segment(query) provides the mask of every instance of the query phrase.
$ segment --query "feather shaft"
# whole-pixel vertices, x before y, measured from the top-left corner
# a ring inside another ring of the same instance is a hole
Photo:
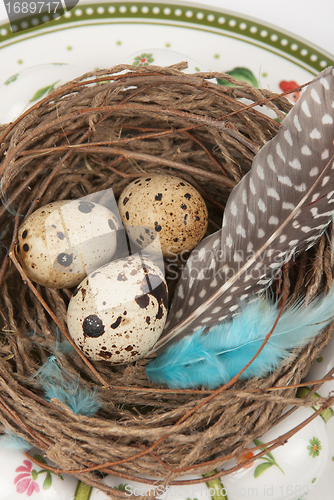
[[[278,274],[282,266],[297,255],[314,245],[331,222],[334,208],[334,145],[333,141],[334,125],[334,68],[327,68],[310,84],[294,107],[283,121],[278,134],[261,149],[254,159],[251,170],[232,191],[225,208],[222,229],[204,240],[192,251],[177,286],[163,335],[150,352],[161,352],[171,343],[199,329],[206,330],[217,323],[234,316],[244,300],[249,300],[256,294],[264,293]]]
[[[167,384],[169,388],[194,388],[202,386],[208,389],[213,389],[228,382],[240,372],[253,358],[258,353],[254,360],[240,375],[240,379],[247,379],[251,377],[262,377],[276,369],[284,359],[293,358],[293,350],[304,346],[317,336],[329,324],[333,317],[334,295],[334,285],[327,296],[321,296],[307,305],[302,300],[290,307],[286,307],[277,321],[280,307],[278,302],[273,302],[259,298],[243,306],[241,312],[233,318],[212,327],[203,335],[204,328],[197,331],[192,335],[186,336],[170,346],[159,356],[151,361],[146,368],[146,372],[148,379],[154,382]],[[273,330],[267,342],[263,345],[266,335]]]
[[[263,253],[279,236],[283,230],[291,221],[299,210],[305,203],[327,172],[334,161],[334,154],[328,162],[321,173],[305,195],[291,212],[282,223],[268,239],[240,269],[214,293],[205,301],[199,305],[195,311],[186,317],[166,334],[155,345],[151,351],[151,353],[160,349],[176,336],[174,335],[181,333],[186,328],[200,315],[216,302],[227,290],[233,286],[236,282],[258,259]]]

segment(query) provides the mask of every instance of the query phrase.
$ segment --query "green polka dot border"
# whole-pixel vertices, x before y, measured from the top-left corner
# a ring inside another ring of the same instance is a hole
[[[217,32],[227,36],[232,36],[262,47],[283,57],[316,74],[328,66],[334,65],[334,56],[325,53],[301,40],[261,23],[228,13],[187,5],[178,5],[170,3],[119,2],[115,3],[105,3],[87,4],[76,7],[62,16],[53,19],[51,15],[32,15],[20,20],[18,25],[11,30],[10,24],[0,25],[0,49],[3,42],[9,42],[18,37],[40,29],[45,29],[77,22],[93,21],[118,22],[152,22],[199,29]]]

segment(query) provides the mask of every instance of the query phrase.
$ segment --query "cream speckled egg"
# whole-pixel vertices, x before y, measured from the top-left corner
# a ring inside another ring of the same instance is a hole
[[[103,360],[113,363],[124,363],[137,360],[146,354],[153,346],[162,332],[167,317],[167,287],[162,272],[153,262],[136,254],[131,256],[113,261],[91,273],[78,287],[73,294],[68,307],[67,321],[69,333],[76,344],[84,353],[88,357],[94,360]]]
[[[143,248],[149,245],[158,234],[162,252],[164,256],[170,256],[191,250],[198,244],[205,234],[208,222],[208,213],[204,200],[198,191],[189,183],[178,177],[160,174],[152,174],[135,180],[126,187],[119,198],[118,205],[123,224],[127,229],[130,237],[138,246]]]
[[[77,286],[90,272],[111,260],[116,250],[117,242],[116,234],[119,224],[117,217],[107,207],[81,199],[70,201],[66,200],[50,203],[37,210],[24,221],[19,230],[17,254],[21,264],[27,275],[34,281],[47,287],[60,288]]]

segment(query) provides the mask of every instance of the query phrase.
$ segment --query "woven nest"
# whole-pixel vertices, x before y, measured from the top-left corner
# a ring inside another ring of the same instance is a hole
[[[225,204],[231,190],[251,167],[252,160],[258,149],[277,133],[280,121],[292,106],[285,98],[240,82],[236,86],[222,86],[214,83],[216,76],[236,83],[229,75],[207,74],[187,75],[181,71],[182,65],[167,68],[118,66],[112,69],[88,74],[61,87],[27,111],[14,123],[1,128],[0,172],[3,205],[0,210],[2,249],[0,276],[1,343],[0,374],[1,393],[0,398],[1,431],[15,433],[43,451],[56,465],[57,470],[69,473],[107,493],[122,497],[125,493],[106,486],[102,479],[105,472],[128,480],[137,477],[156,477],[163,483],[184,482],[182,474],[204,474],[216,468],[224,468],[224,463],[266,432],[280,417],[287,405],[311,404],[296,398],[296,388],[329,339],[332,325],[294,359],[285,361],[277,371],[264,379],[253,379],[214,391],[200,390],[170,390],[148,383],[144,369],[147,359],[126,365],[110,365],[88,361],[74,350],[67,354],[57,351],[57,344],[66,337],[66,309],[73,290],[48,289],[34,284],[27,279],[15,256],[18,228],[25,217],[37,208],[55,200],[79,198],[88,194],[112,188],[116,199],[129,182],[148,173],[161,172],[182,177],[196,187],[206,200],[209,211],[209,234],[220,228]],[[308,300],[328,289],[333,279],[332,245],[327,235],[283,271],[275,286],[276,290],[288,289],[292,300],[306,294]],[[51,355],[56,355],[58,364],[66,375],[80,381],[80,387],[95,391],[102,406],[93,418],[74,414],[67,405],[55,399],[46,402],[38,370]],[[175,282],[166,272],[171,297]]]

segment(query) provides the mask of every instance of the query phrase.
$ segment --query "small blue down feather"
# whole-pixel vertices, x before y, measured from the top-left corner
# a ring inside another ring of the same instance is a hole
[[[58,363],[55,355],[49,357],[45,363],[41,366],[34,376],[38,376],[42,383],[46,400],[51,401],[54,397],[65,404],[77,415],[93,416],[99,410],[102,405],[99,399],[97,391],[88,389],[84,387],[80,388],[80,376],[76,379],[72,379],[70,375],[63,371]]]
[[[262,297],[248,303],[234,318],[215,325],[204,333],[204,329],[200,329],[171,345],[156,358],[151,361],[146,367],[146,374],[149,380],[156,383],[167,384],[169,388],[180,389],[202,387],[209,389],[214,389],[231,380],[252,358],[261,346],[266,336],[271,330],[279,314],[279,306],[277,302],[273,302]],[[325,329],[334,316],[334,285],[329,292],[326,296],[321,296],[307,305],[301,300],[290,307],[285,308],[269,340],[261,352],[249,367],[241,375],[240,379],[247,379],[253,377],[261,378],[273,371],[279,366],[283,359],[293,356],[292,349],[304,346]]]
[[[10,431],[6,431],[6,433],[1,436],[0,439],[0,448],[13,450],[25,452],[30,450],[33,446],[27,441],[23,438],[17,435],[16,435]]]

